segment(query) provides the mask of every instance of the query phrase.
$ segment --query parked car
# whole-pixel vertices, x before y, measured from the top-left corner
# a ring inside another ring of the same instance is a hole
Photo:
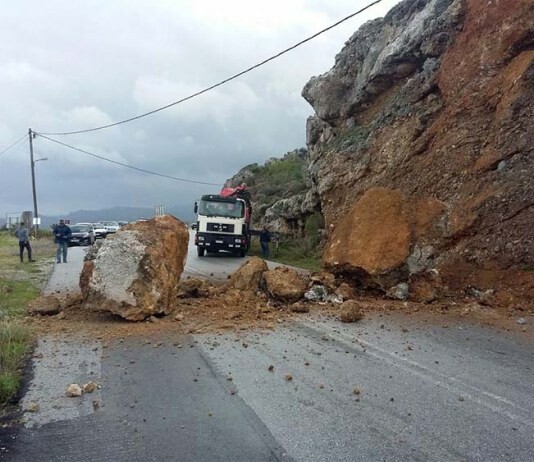
[[[72,232],[71,236],[68,240],[68,246],[81,245],[93,245],[96,239],[94,231],[92,224],[75,224],[70,227]]]
[[[106,237],[108,233],[106,229],[103,224],[99,222],[94,222],[96,223],[92,223],[93,227],[94,227],[95,235],[96,238],[104,238]]]
[[[116,223],[118,223],[120,227],[122,227],[128,224],[128,222],[126,221],[119,221]]]
[[[103,224],[108,234],[109,233],[113,233],[117,232],[120,228],[119,224],[115,221],[104,221]]]
[[[92,228],[94,233],[95,233],[96,236],[95,227],[93,224],[94,223],[84,222],[79,222],[72,225],[68,225],[72,227],[73,226],[88,226]]]

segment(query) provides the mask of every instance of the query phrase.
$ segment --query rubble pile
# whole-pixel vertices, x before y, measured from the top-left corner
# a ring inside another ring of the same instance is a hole
[[[241,267],[230,276],[227,283],[219,287],[212,286],[207,280],[196,278],[188,278],[181,282],[177,302],[175,319],[188,327],[190,332],[201,332],[209,330],[231,328],[244,328],[248,325],[271,328],[291,317],[293,313],[308,313],[312,309],[318,309],[322,311],[333,310],[337,313],[336,317],[347,322],[355,322],[363,317],[362,307],[357,304],[357,310],[351,309],[352,305],[341,305],[346,298],[335,292],[340,286],[342,293],[349,294],[353,290],[345,283],[337,284],[335,278],[332,274],[324,272],[309,275],[288,267],[278,267],[270,271],[265,262],[256,256],[245,262]]]

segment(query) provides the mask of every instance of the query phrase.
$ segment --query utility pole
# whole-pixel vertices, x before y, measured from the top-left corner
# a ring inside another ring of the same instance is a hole
[[[38,229],[39,229],[38,220],[37,195],[36,197],[35,173],[35,165],[33,151],[33,137],[34,135],[30,127],[28,131],[29,138],[30,154],[31,166],[32,188],[33,198],[34,214],[34,218],[36,222],[35,234],[37,235]]]

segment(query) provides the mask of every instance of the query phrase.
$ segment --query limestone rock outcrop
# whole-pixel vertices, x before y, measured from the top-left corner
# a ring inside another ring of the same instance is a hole
[[[139,321],[158,314],[170,313],[174,307],[178,293],[179,281],[186,259],[189,236],[187,228],[182,222],[169,215],[165,215],[127,225],[104,241],[94,259],[85,262],[80,279],[84,307],[110,311],[128,320]]]
[[[384,17],[365,24],[346,43],[330,71],[309,81],[302,94],[316,112],[307,122],[307,140],[312,188],[318,195],[327,231],[324,264],[356,282],[387,290],[401,282],[413,282],[421,299],[431,300],[435,295],[431,284],[441,284],[450,291],[463,291],[468,287],[519,291],[521,297],[534,297],[534,274],[526,270],[534,266],[534,161],[534,44],[532,32],[534,13],[531,0],[488,1],[482,0],[404,0]],[[440,277],[418,277],[426,274]]]

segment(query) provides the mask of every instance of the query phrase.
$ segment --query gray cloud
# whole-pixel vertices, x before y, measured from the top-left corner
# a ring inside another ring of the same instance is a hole
[[[151,2],[147,0],[76,2],[53,0],[46,2],[20,0],[3,5],[4,24],[0,32],[0,149],[6,147],[31,127],[37,131],[69,131],[115,122],[183,98],[253,65],[344,17],[367,3],[345,0],[333,2],[315,0],[255,2],[230,0],[225,2],[184,0]],[[220,184],[244,165],[276,156],[305,145],[305,119],[313,112],[300,95],[301,89],[310,77],[327,71],[333,64],[335,55],[363,21],[385,14],[398,0],[385,0],[382,4],[294,51],[230,83],[156,115],[103,131],[57,138],[61,141],[121,162],[179,177]],[[155,204],[172,204],[192,200],[204,191],[216,192],[217,187],[191,185],[146,175],[91,158],[38,137],[35,141],[35,156],[49,159],[36,165],[40,214],[57,214],[82,208],[97,209],[115,205],[148,206]],[[0,156],[0,214],[32,208],[28,147],[27,142]]]

